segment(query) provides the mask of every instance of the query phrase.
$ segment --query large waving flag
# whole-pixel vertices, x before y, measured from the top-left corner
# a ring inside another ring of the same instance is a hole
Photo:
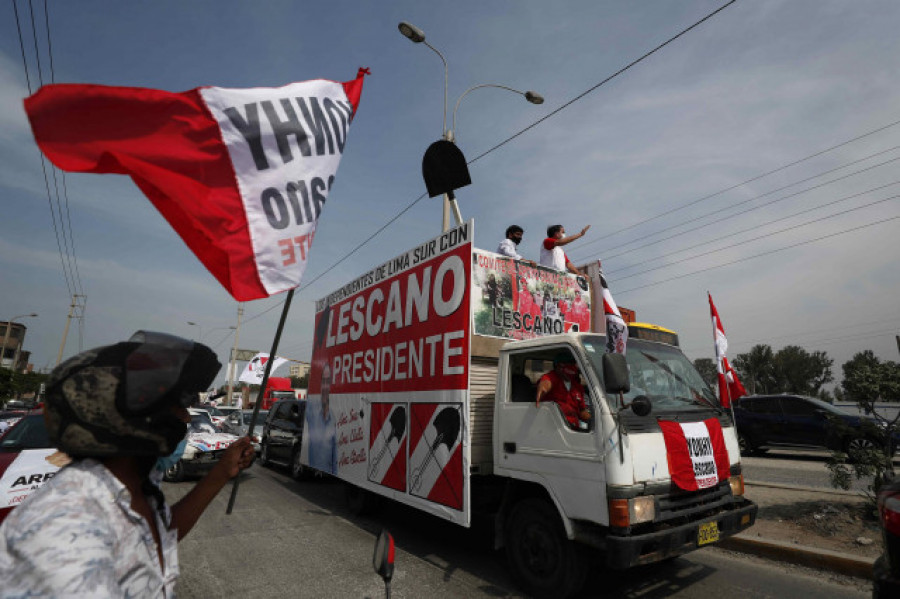
[[[709,304],[714,334],[718,378],[719,396],[721,405],[726,408],[730,407],[731,402],[746,394],[746,391],[726,357],[727,347],[727,341],[722,323],[710,294],[708,293]]]
[[[264,377],[266,363],[269,359],[269,353],[259,353],[250,360],[238,379],[241,382],[245,382],[250,384],[261,385]],[[288,362],[287,359],[276,356],[272,365],[270,372],[273,372],[282,365]]]
[[[128,174],[216,279],[239,301],[263,298],[300,285],[319,216],[331,189],[361,95],[366,68],[360,70],[355,80],[343,83],[325,80],[301,81],[277,88],[230,89],[207,86],[179,93],[150,89],[73,84],[46,85],[24,102],[36,141],[42,151],[59,169],[76,172]]]
[[[598,260],[598,274],[602,290],[602,298],[606,325],[607,341],[607,352],[625,354],[628,335],[628,328],[610,292],[606,281],[602,271],[601,261]]]

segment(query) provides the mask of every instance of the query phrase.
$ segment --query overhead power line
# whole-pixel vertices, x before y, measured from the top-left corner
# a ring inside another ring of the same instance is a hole
[[[790,249],[842,235],[877,225],[900,219],[900,215],[883,219],[855,227],[786,246],[721,264],[712,266],[669,278],[624,290],[616,290],[618,295],[676,280],[684,278],[712,270],[732,265]]]
[[[702,24],[736,2],[738,0],[731,0],[710,13],[628,64],[546,115],[467,162],[470,165],[522,135],[562,111],[657,52]],[[368,238],[326,269],[318,276],[297,291],[302,291],[352,255],[425,197],[426,194],[422,194],[398,213]],[[248,322],[265,314],[283,304],[283,301],[244,321]]]

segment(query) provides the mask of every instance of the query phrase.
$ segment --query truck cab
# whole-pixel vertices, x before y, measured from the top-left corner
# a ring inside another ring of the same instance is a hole
[[[577,563],[577,556],[567,556],[566,539],[603,551],[608,566],[625,568],[682,554],[751,526],[755,519],[756,505],[743,498],[743,483],[737,439],[730,415],[719,407],[714,394],[679,349],[669,344],[639,339],[630,339],[625,359],[630,388],[620,394],[608,392],[604,374],[607,337],[590,333],[572,333],[507,343],[499,351],[490,462],[474,465],[508,481],[503,501],[504,543],[517,576],[529,580],[528,570],[542,572],[530,589],[539,594],[541,588],[560,590],[574,574],[552,564]],[[720,473],[716,484],[694,491],[679,489],[673,482],[661,421],[693,425],[713,420],[720,425],[727,457],[728,472]],[[585,401],[592,416],[580,429],[571,426],[555,403],[535,403],[537,381],[553,367],[553,359],[561,352],[570,352],[575,359],[585,391]],[[473,444],[473,465],[477,456],[488,457]],[[523,536],[522,529],[531,530],[531,537]]]

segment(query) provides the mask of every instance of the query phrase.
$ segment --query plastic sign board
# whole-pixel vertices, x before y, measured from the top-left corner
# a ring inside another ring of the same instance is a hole
[[[591,299],[590,288],[585,278],[542,266],[533,267],[505,256],[476,249],[473,254],[473,297],[471,303],[475,334],[512,339],[529,339],[541,336],[569,332],[589,332],[591,320]]]
[[[316,303],[316,322],[301,454],[301,462],[364,488],[465,526],[470,524],[469,485],[469,429],[470,295],[473,257],[474,222],[469,222],[423,243],[355,279]]]

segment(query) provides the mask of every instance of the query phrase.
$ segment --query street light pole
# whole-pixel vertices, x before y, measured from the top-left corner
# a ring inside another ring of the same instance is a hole
[[[447,129],[448,81],[448,67],[447,62],[441,52],[427,42],[423,31],[417,27],[405,21],[398,24],[398,28],[402,35],[415,43],[423,43],[438,55],[444,65],[445,74],[444,83],[444,98],[442,132],[442,139],[454,143],[455,118],[456,112],[463,97],[472,90],[484,87],[494,87],[507,90],[524,96],[531,104],[542,104],[545,98],[533,91],[523,92],[506,86],[494,84],[483,84],[472,87],[465,91],[459,98],[453,113],[453,129]],[[452,191],[443,195],[442,231],[446,232],[450,227],[450,217],[451,209],[458,225],[463,223],[462,217],[454,195]]]
[[[5,352],[13,322],[19,318],[32,317],[37,317],[38,313],[33,313],[27,314],[18,315],[8,321],[7,322],[6,330],[4,336],[2,348],[0,351],[0,364],[2,364],[2,357]],[[14,355],[13,361],[9,369],[15,371],[16,367],[16,362],[19,354],[18,349],[20,344],[17,344],[17,350]]]
[[[230,358],[228,374],[227,399],[228,405],[235,405],[232,398],[233,390],[233,384],[235,376],[235,362],[236,352],[238,348],[238,341],[243,311],[243,304],[242,302],[238,304],[237,323],[234,344]]]

